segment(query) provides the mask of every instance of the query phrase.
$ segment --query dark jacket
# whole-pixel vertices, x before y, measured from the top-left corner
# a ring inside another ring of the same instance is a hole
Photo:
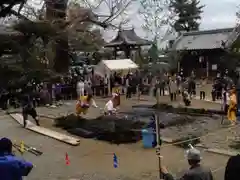
[[[33,98],[32,94],[28,93],[24,93],[26,94],[23,94],[22,98],[22,102],[21,103],[24,110],[34,108]]]
[[[184,173],[184,175],[178,180],[213,180],[213,178],[211,170],[209,169],[203,168],[200,164],[199,166],[192,168],[191,168]],[[165,174],[164,176],[164,180],[174,180],[173,176],[170,174]]]
[[[234,156],[230,157],[227,163],[225,171],[225,176],[224,180],[239,180],[240,178],[239,174],[240,170],[240,155],[236,155],[238,156]]]

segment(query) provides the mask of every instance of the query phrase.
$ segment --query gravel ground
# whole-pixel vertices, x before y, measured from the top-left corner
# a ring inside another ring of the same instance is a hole
[[[210,133],[217,130],[222,127],[220,123],[221,122],[221,118],[217,117],[213,118],[209,117],[199,117],[187,116],[184,118],[190,118],[188,119],[194,118],[195,120],[194,122],[180,126],[172,126],[161,130],[162,136],[173,139],[178,139],[182,137],[187,137],[185,136],[192,135],[201,136],[207,134],[205,133]]]
[[[236,143],[240,144],[240,138],[239,140],[240,134],[240,126],[239,124],[235,126],[229,126],[221,130],[220,130],[213,134],[209,134],[208,136],[204,137],[201,138],[201,144],[205,145],[207,147],[212,148],[216,148],[228,150],[240,150],[238,149],[233,148],[230,146]]]

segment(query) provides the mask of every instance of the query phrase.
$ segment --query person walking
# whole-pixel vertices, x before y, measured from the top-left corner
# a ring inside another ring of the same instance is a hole
[[[84,83],[82,79],[83,78],[79,78],[77,84],[76,88],[77,86],[76,92],[77,90],[77,97],[79,98],[83,96],[84,96]]]
[[[200,82],[200,88],[199,86],[200,96],[200,100],[205,100],[206,94],[205,92],[207,83],[206,79],[203,77]]]
[[[172,101],[176,101],[177,89],[177,84],[175,80],[170,78],[169,82],[169,86],[170,100]]]
[[[234,125],[238,122],[236,122],[237,118],[236,116],[237,108],[237,103],[236,90],[237,89],[233,88],[230,90],[229,99],[229,106],[227,115],[228,119],[231,123],[233,125]]]
[[[32,117],[35,121],[37,125],[37,126],[41,126],[40,125],[36,109],[35,109],[32,95],[31,94],[31,88],[30,90],[28,86],[27,89],[26,89],[22,99],[22,108],[23,124],[24,128],[26,127],[28,118],[28,115],[32,116]]]

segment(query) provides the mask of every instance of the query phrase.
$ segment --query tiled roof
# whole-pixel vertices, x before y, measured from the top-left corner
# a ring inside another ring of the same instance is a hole
[[[177,50],[188,50],[207,49],[214,49],[223,48],[223,44],[226,43],[232,33],[234,29],[235,28],[224,28],[226,29],[221,29],[202,31],[196,31],[184,33],[174,42],[172,49]]]
[[[150,45],[153,43],[149,41],[141,38],[135,33],[134,29],[130,29],[132,30],[119,30],[118,34],[115,39],[114,38],[111,42],[107,43],[105,47],[112,47],[121,45],[125,44],[130,45]]]

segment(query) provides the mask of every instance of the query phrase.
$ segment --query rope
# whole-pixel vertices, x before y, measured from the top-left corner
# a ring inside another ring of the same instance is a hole
[[[240,125],[240,124],[236,124],[238,125],[227,127],[229,128],[223,129],[219,129],[215,131],[207,133],[206,135],[199,136],[195,138],[187,139],[188,140],[179,141],[172,143],[161,146],[162,147],[166,147],[174,145],[177,145],[188,142],[199,139],[204,137],[208,137],[208,136],[216,134],[220,132],[223,132],[227,130],[234,129]]]
[[[227,130],[233,129],[239,126],[240,124],[236,124],[238,125],[227,127],[229,128],[223,129],[219,129],[215,131],[207,133],[206,135],[199,136],[195,138],[187,139],[188,140],[179,141],[172,143],[167,144],[160,147],[165,147],[175,145],[177,145],[188,142],[199,139],[204,137],[208,137],[208,136],[216,134],[220,132],[223,132]]]

